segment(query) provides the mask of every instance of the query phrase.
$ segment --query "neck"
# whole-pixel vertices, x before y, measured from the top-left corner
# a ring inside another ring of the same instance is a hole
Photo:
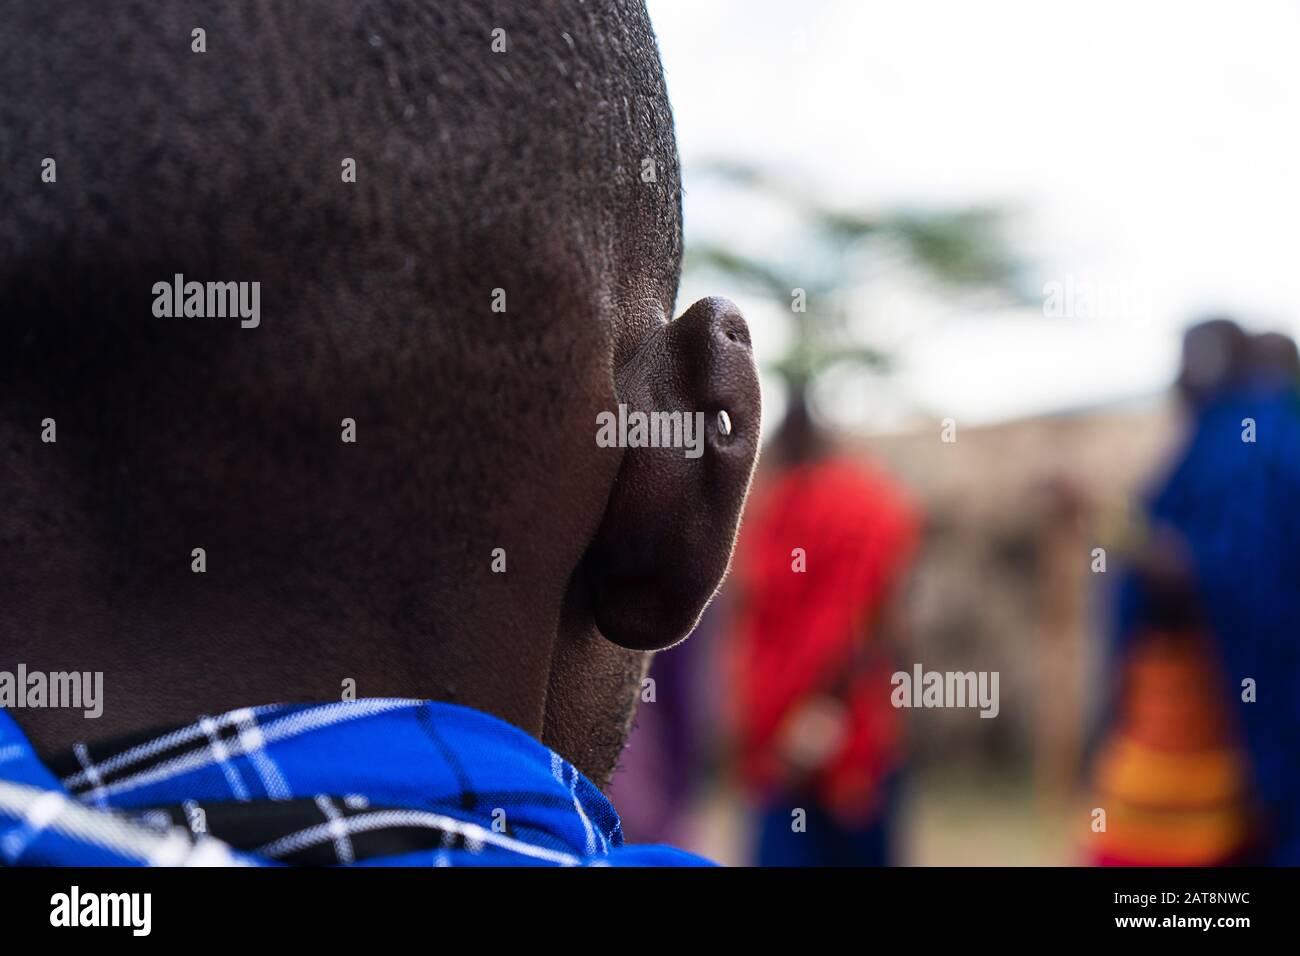
[[[310,604],[295,602],[278,587],[230,592],[210,581],[195,592],[138,593],[74,587],[67,567],[38,569],[0,580],[0,605],[7,609],[0,625],[1,670],[13,671],[21,662],[29,672],[103,672],[103,715],[89,720],[79,709],[45,708],[22,710],[20,721],[40,753],[68,750],[73,744],[193,720],[196,716],[267,703],[340,700],[348,697],[405,697],[448,701],[485,711],[541,738],[554,626],[538,606],[525,613],[483,613],[481,600],[470,613],[455,615],[430,610],[427,618],[412,610],[407,621],[380,624],[365,610],[375,599],[357,600],[344,589],[323,589]]]

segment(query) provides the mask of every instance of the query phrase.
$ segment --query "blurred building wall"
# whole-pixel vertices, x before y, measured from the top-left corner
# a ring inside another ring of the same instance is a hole
[[[1107,578],[1091,571],[1093,547],[1108,547],[1107,574],[1118,570],[1112,519],[1153,479],[1179,439],[1182,427],[1172,402],[1156,401],[1141,405],[1107,408],[981,427],[957,428],[956,442],[942,442],[940,423],[920,432],[864,439],[859,447],[909,485],[927,511],[927,527],[919,562],[905,598],[908,646],[901,655],[905,665],[920,662],[930,671],[999,670],[1001,710],[997,719],[980,719],[973,710],[911,710],[908,715],[912,765],[920,770],[936,765],[1024,766],[1051,789],[1068,787],[1077,766],[1091,711],[1099,697],[1099,667],[1104,649]]]

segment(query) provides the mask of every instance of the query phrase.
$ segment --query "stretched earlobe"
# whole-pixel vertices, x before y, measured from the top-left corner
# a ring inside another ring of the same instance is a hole
[[[737,306],[724,298],[708,298],[695,303],[682,317],[657,329],[626,366],[616,371],[618,433],[624,456],[600,527],[584,561],[597,627],[607,639],[629,649],[656,650],[675,644],[689,634],[726,573],[757,454],[760,429],[761,399],[748,328]]]

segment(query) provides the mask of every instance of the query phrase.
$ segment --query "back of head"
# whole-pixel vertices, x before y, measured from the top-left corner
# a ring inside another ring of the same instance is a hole
[[[1232,385],[1241,382],[1246,366],[1246,335],[1235,321],[1226,317],[1212,317],[1198,322],[1187,329],[1184,334],[1181,366],[1177,386],[1184,399],[1194,406],[1202,404]]]
[[[680,266],[680,207],[676,152],[657,53],[641,3],[559,4],[332,0],[309,4],[158,4],[124,0],[105,4],[22,3],[0,22],[0,316],[0,415],[10,438],[48,417],[57,421],[60,463],[22,440],[19,453],[47,484],[80,475],[69,495],[91,506],[115,581],[138,584],[196,544],[239,558],[239,574],[387,589],[418,585],[457,555],[513,544],[518,563],[546,560],[509,532],[518,514],[546,523],[536,504],[583,485],[573,423],[607,404],[617,308],[650,296],[670,315]],[[230,318],[157,315],[155,285],[182,281],[259,283],[258,326]],[[356,422],[355,448],[341,441],[344,418]],[[17,515],[40,509],[19,496]]]
[[[1251,336],[1247,346],[1250,378],[1266,388],[1277,388],[1289,390],[1300,388],[1300,354],[1293,339],[1283,333],[1267,332]]]
[[[438,697],[484,708],[550,740],[599,780],[618,753],[644,654],[685,637],[726,570],[758,443],[759,395],[747,328],[733,304],[708,298],[671,322],[682,257],[679,164],[658,52],[643,4],[634,0],[479,3],[474,0],[323,0],[309,4],[49,3],[21,3],[0,18],[0,417],[0,606],[0,650],[111,672],[122,727],[261,700],[333,698],[347,676],[367,695]],[[692,422],[697,451],[600,444],[597,417],[626,407]],[[76,740],[51,722],[44,741]]]

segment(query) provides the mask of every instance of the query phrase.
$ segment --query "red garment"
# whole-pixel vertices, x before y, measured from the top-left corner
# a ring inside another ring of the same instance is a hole
[[[738,543],[736,573],[744,593],[735,642],[741,767],[746,782],[762,797],[788,786],[787,773],[774,741],[785,719],[812,694],[832,694],[846,705],[845,737],[840,748],[811,778],[814,800],[845,818],[870,816],[878,782],[897,765],[902,721],[890,702],[892,657],[874,638],[877,613],[911,561],[918,532],[918,514],[901,488],[890,478],[856,460],[832,459],[786,470],[751,502]],[[797,572],[799,552],[801,548],[807,569]],[[875,655],[864,661],[863,648]]]

